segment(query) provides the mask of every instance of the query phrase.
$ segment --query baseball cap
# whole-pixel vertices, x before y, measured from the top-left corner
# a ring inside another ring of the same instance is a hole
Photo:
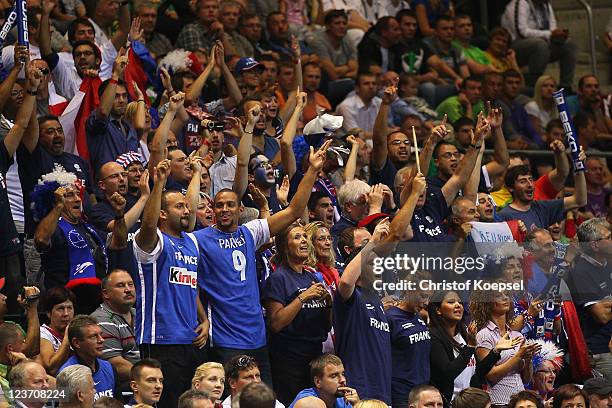
[[[601,377],[596,378],[591,378],[585,381],[583,389],[589,394],[606,395],[612,393],[612,382],[608,379]]]
[[[235,72],[236,74],[240,74],[246,71],[249,71],[253,69],[259,69],[263,70],[265,68],[264,65],[256,61],[254,58],[249,57],[247,58],[242,58],[236,63],[235,68]]]

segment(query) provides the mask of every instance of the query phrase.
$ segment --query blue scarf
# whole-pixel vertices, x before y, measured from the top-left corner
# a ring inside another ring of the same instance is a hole
[[[96,263],[88,239],[81,234],[72,224],[60,217],[58,225],[62,231],[67,242],[69,263],[69,278],[66,287],[70,288],[84,284],[100,285],[101,281],[96,274]],[[89,233],[103,252],[104,258],[104,262],[107,263],[107,257],[106,250],[102,241],[92,226],[86,223],[81,224]]]

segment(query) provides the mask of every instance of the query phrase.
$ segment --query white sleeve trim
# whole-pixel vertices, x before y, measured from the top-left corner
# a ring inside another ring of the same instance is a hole
[[[136,238],[133,241],[133,248],[135,257],[138,262],[145,264],[150,264],[154,262],[158,259],[160,255],[163,250],[163,235],[159,229],[155,229],[158,237],[158,241],[156,246],[151,253],[146,252],[138,246]],[[141,230],[136,231],[135,236],[139,234]]]
[[[269,241],[270,237],[270,231],[268,221],[267,219],[256,219],[244,224],[251,233],[254,240],[255,246],[257,249]]]

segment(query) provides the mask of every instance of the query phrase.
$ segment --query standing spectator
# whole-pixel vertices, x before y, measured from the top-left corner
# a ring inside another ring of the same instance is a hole
[[[321,60],[320,64],[330,81],[342,78],[356,78],[358,65],[357,62],[357,51],[355,45],[347,38],[348,17],[343,10],[331,10],[325,16],[325,22],[326,30],[318,34],[310,43],[313,52],[319,56]]]
[[[175,44],[175,48],[183,48],[190,51],[206,52],[213,47],[214,41],[223,37],[223,25],[217,20],[219,8],[219,0],[197,0],[195,6],[197,21],[187,25],[181,30]]]
[[[338,106],[336,110],[338,114],[342,115],[344,119],[342,128],[346,131],[357,128],[361,129],[361,137],[365,139],[371,139],[374,126],[375,119],[381,103],[381,99],[376,94],[376,79],[374,75],[366,73],[361,73],[356,80],[356,94],[345,98]]]
[[[289,408],[294,408],[299,401],[305,398],[312,397],[317,397],[324,401],[326,408],[350,408],[360,401],[359,396],[356,390],[347,386],[347,381],[344,371],[344,366],[340,358],[332,354],[324,354],[310,362],[310,373],[312,382],[315,387],[304,389],[298,393]]]
[[[57,370],[59,374],[68,367],[79,364],[89,367],[93,374],[94,384],[96,393],[94,399],[104,396],[108,396],[113,397],[117,383],[115,374],[110,363],[100,358],[103,351],[103,345],[102,330],[95,319],[86,315],[76,315],[68,327],[68,335],[70,344],[75,353]]]
[[[90,368],[84,365],[76,364],[63,370],[61,374],[56,377],[56,385],[57,389],[62,390],[66,393],[65,400],[61,401],[59,406],[63,408],[90,408],[94,402],[95,390],[94,382]]]
[[[509,32],[505,29],[501,27],[495,27],[489,34],[489,46],[485,52],[491,63],[491,68],[497,72],[503,73],[509,70],[514,70],[518,72],[521,72],[520,68],[516,60],[516,55],[514,50],[510,48],[511,37]]]
[[[293,40],[290,35],[288,22],[286,16],[280,12],[273,12],[266,16],[266,28],[268,35],[268,40],[265,47],[270,51],[277,53],[282,58],[293,59],[295,55],[294,47],[296,46],[301,55],[300,59],[303,64],[309,61],[318,62],[318,56],[312,53],[310,49],[301,41],[298,45],[293,44]]]
[[[442,117],[446,114],[450,123],[455,123],[460,117],[466,117],[476,122],[480,113],[484,111],[484,103],[481,97],[481,90],[482,82],[480,78],[471,76],[465,79],[462,83],[458,96],[451,96],[444,100],[436,109],[439,116]]]
[[[612,356],[609,349],[610,334],[612,329],[612,319],[609,312],[612,303],[610,299],[612,295],[611,254],[611,236],[612,230],[609,223],[604,218],[594,218],[584,222],[578,227],[577,234],[583,252],[574,263],[574,267],[570,271],[567,281],[572,294],[572,298],[576,304],[581,321],[581,325],[589,352],[592,356],[592,367],[609,379],[612,374]]]
[[[544,342],[542,350],[533,358],[534,370],[532,388],[537,391],[540,397],[543,401],[547,401],[554,395],[555,389],[555,380],[559,371],[563,366],[563,357],[564,353],[556,346],[550,342]]]
[[[301,223],[295,223],[275,237],[277,251],[274,261],[276,269],[265,282],[262,299],[271,332],[268,342],[270,352],[270,360],[274,386],[280,401],[287,406],[295,395],[310,384],[309,362],[322,354],[322,345],[331,327],[331,317],[330,312],[331,298],[321,274],[306,267],[305,263],[308,259],[309,245],[306,233]]]
[[[69,339],[67,335],[67,329],[74,316],[74,310],[75,296],[70,290],[60,286],[47,290],[44,296],[43,303],[46,314],[49,320],[49,324],[43,324],[40,329],[40,362],[48,373],[52,375],[56,373],[57,369],[67,360],[71,352]]]
[[[606,198],[610,191],[610,189],[606,187],[606,182],[604,178],[605,170],[604,163],[601,158],[592,156],[586,160],[585,166],[586,168],[587,202],[585,209],[584,210],[590,213],[589,215],[598,218],[607,216],[608,206],[606,202]]]
[[[457,396],[453,401],[453,408],[483,408],[490,407],[491,403],[490,397],[488,393],[481,389],[473,387],[468,387],[459,392]]]
[[[136,10],[137,12],[137,16],[140,20],[140,27],[143,33],[141,40],[146,46],[147,49],[155,59],[162,59],[166,54],[174,49],[172,44],[166,36],[160,32],[155,30],[157,23],[157,18],[158,8],[151,2],[146,1],[139,4]]]
[[[131,151],[138,151],[139,143],[135,129],[125,121],[123,117],[127,104],[128,95],[126,85],[121,79],[127,64],[127,55],[119,55],[115,61],[111,79],[105,81],[99,86],[98,93],[100,103],[99,107],[92,112],[86,121],[86,132],[92,166],[95,174],[99,174],[100,168],[103,164],[113,160],[121,154]],[[144,98],[137,101],[144,104]]]
[[[322,222],[329,230],[334,226],[334,204],[329,196],[324,192],[320,191],[316,191],[312,193],[308,203],[309,219],[310,222]]]
[[[162,371],[162,367],[159,361],[150,358],[146,358],[137,362],[132,366],[130,374],[130,386],[133,393],[133,397],[129,405],[133,406],[139,404],[146,404],[154,406],[159,403],[162,407],[166,406],[160,400],[163,394],[164,388],[164,376]]]
[[[331,233],[334,237],[338,237],[344,230],[350,227],[356,227],[359,222],[368,215],[376,214],[381,212],[382,202],[382,188],[379,184],[372,188],[366,183],[361,180],[354,180],[344,184],[338,192],[338,204],[341,210],[341,216],[339,221],[335,223],[331,229]]]
[[[140,356],[135,340],[134,324],[135,314],[133,307],[136,300],[134,283],[127,270],[115,269],[102,279],[102,293],[103,303],[91,314],[98,322],[103,331],[104,347],[102,358],[110,362],[114,369],[120,382],[129,382],[132,365],[139,360]]]
[[[569,39],[569,30],[557,27],[557,23],[551,1],[513,0],[507,4],[501,20],[501,25],[509,31],[513,39],[512,47],[515,51],[519,65],[528,65],[528,73],[524,76],[528,86],[534,86],[537,78],[543,74],[549,62],[559,61],[560,71],[560,83],[562,87],[569,87],[573,84],[576,59],[576,47],[574,42]]]
[[[526,406],[528,407],[541,408],[545,408],[541,398],[531,391],[524,390],[513,394],[510,400],[507,405],[507,408],[517,408]]]
[[[221,403],[220,400],[224,391],[225,379],[225,372],[222,364],[214,362],[208,362],[199,366],[194,373],[192,380],[192,389],[209,393],[211,403],[217,408],[220,408]]]
[[[390,70],[400,70],[394,65],[398,62],[394,55],[398,52],[397,46],[401,36],[401,32],[398,21],[393,16],[387,16],[379,19],[373,28],[367,32],[362,41],[357,44],[358,54],[359,72],[365,72],[369,71],[371,66],[379,66],[384,73]]]
[[[318,109],[321,109],[325,111],[332,111],[332,107],[329,101],[324,94],[318,92],[320,86],[322,71],[321,67],[310,62],[303,66],[303,81],[304,91],[307,95],[307,102],[304,108],[302,119],[303,123],[307,123],[316,118],[318,114]]]
[[[158,359],[161,364],[166,382],[162,402],[163,406],[174,406],[183,389],[189,388],[192,373],[198,365],[201,357],[196,348],[204,346],[208,333],[209,321],[198,305],[197,266],[200,253],[193,235],[186,232],[195,225],[196,200],[199,196],[200,162],[194,159],[194,175],[186,198],[181,192],[169,190],[163,191],[170,172],[170,160],[164,160],[156,166],[156,176],[152,192],[145,205],[141,227],[134,238],[134,253],[138,262],[140,282],[136,286],[136,317],[135,330],[142,357]]]
[[[236,355],[226,362],[225,367],[225,376],[229,389],[229,394],[222,404],[222,408],[231,408],[232,404],[234,398],[239,398],[239,395],[246,386],[252,383],[259,383],[262,381],[258,363],[254,358],[247,355]],[[284,408],[285,406],[277,400],[275,403],[275,408]]]
[[[525,105],[525,109],[528,114],[534,129],[542,136],[544,135],[546,127],[551,120],[558,118],[559,114],[553,99],[553,94],[557,87],[554,78],[547,75],[543,75],[537,79],[534,89],[534,99]]]
[[[308,224],[304,227],[309,242],[308,257],[306,264],[320,272],[322,275],[326,285],[331,289],[332,293],[335,293],[339,280],[339,275],[335,267],[336,262],[333,247],[333,240],[328,226],[321,221],[316,221]]]

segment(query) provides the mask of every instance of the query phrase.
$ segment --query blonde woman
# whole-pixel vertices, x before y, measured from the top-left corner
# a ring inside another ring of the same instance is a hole
[[[339,275],[335,265],[335,255],[332,246],[332,237],[329,229],[322,221],[316,221],[308,224],[304,227],[309,245],[308,250],[308,257],[305,264],[317,270],[322,274],[326,284],[335,292],[339,279]]]
[[[214,408],[221,408],[222,406],[220,399],[224,391],[225,377],[225,372],[222,364],[214,362],[208,362],[199,366],[196,370],[192,379],[192,389],[202,391],[206,391],[209,395]]]
[[[556,88],[556,81],[551,76],[543,75],[537,79],[534,89],[534,95],[533,100],[526,104],[525,108],[534,127],[541,137],[544,135],[547,124],[553,119],[558,118],[558,113],[553,100],[553,94]]]
[[[371,399],[367,400],[362,400],[356,404],[354,408],[389,408],[387,404],[382,401],[374,399]]]

